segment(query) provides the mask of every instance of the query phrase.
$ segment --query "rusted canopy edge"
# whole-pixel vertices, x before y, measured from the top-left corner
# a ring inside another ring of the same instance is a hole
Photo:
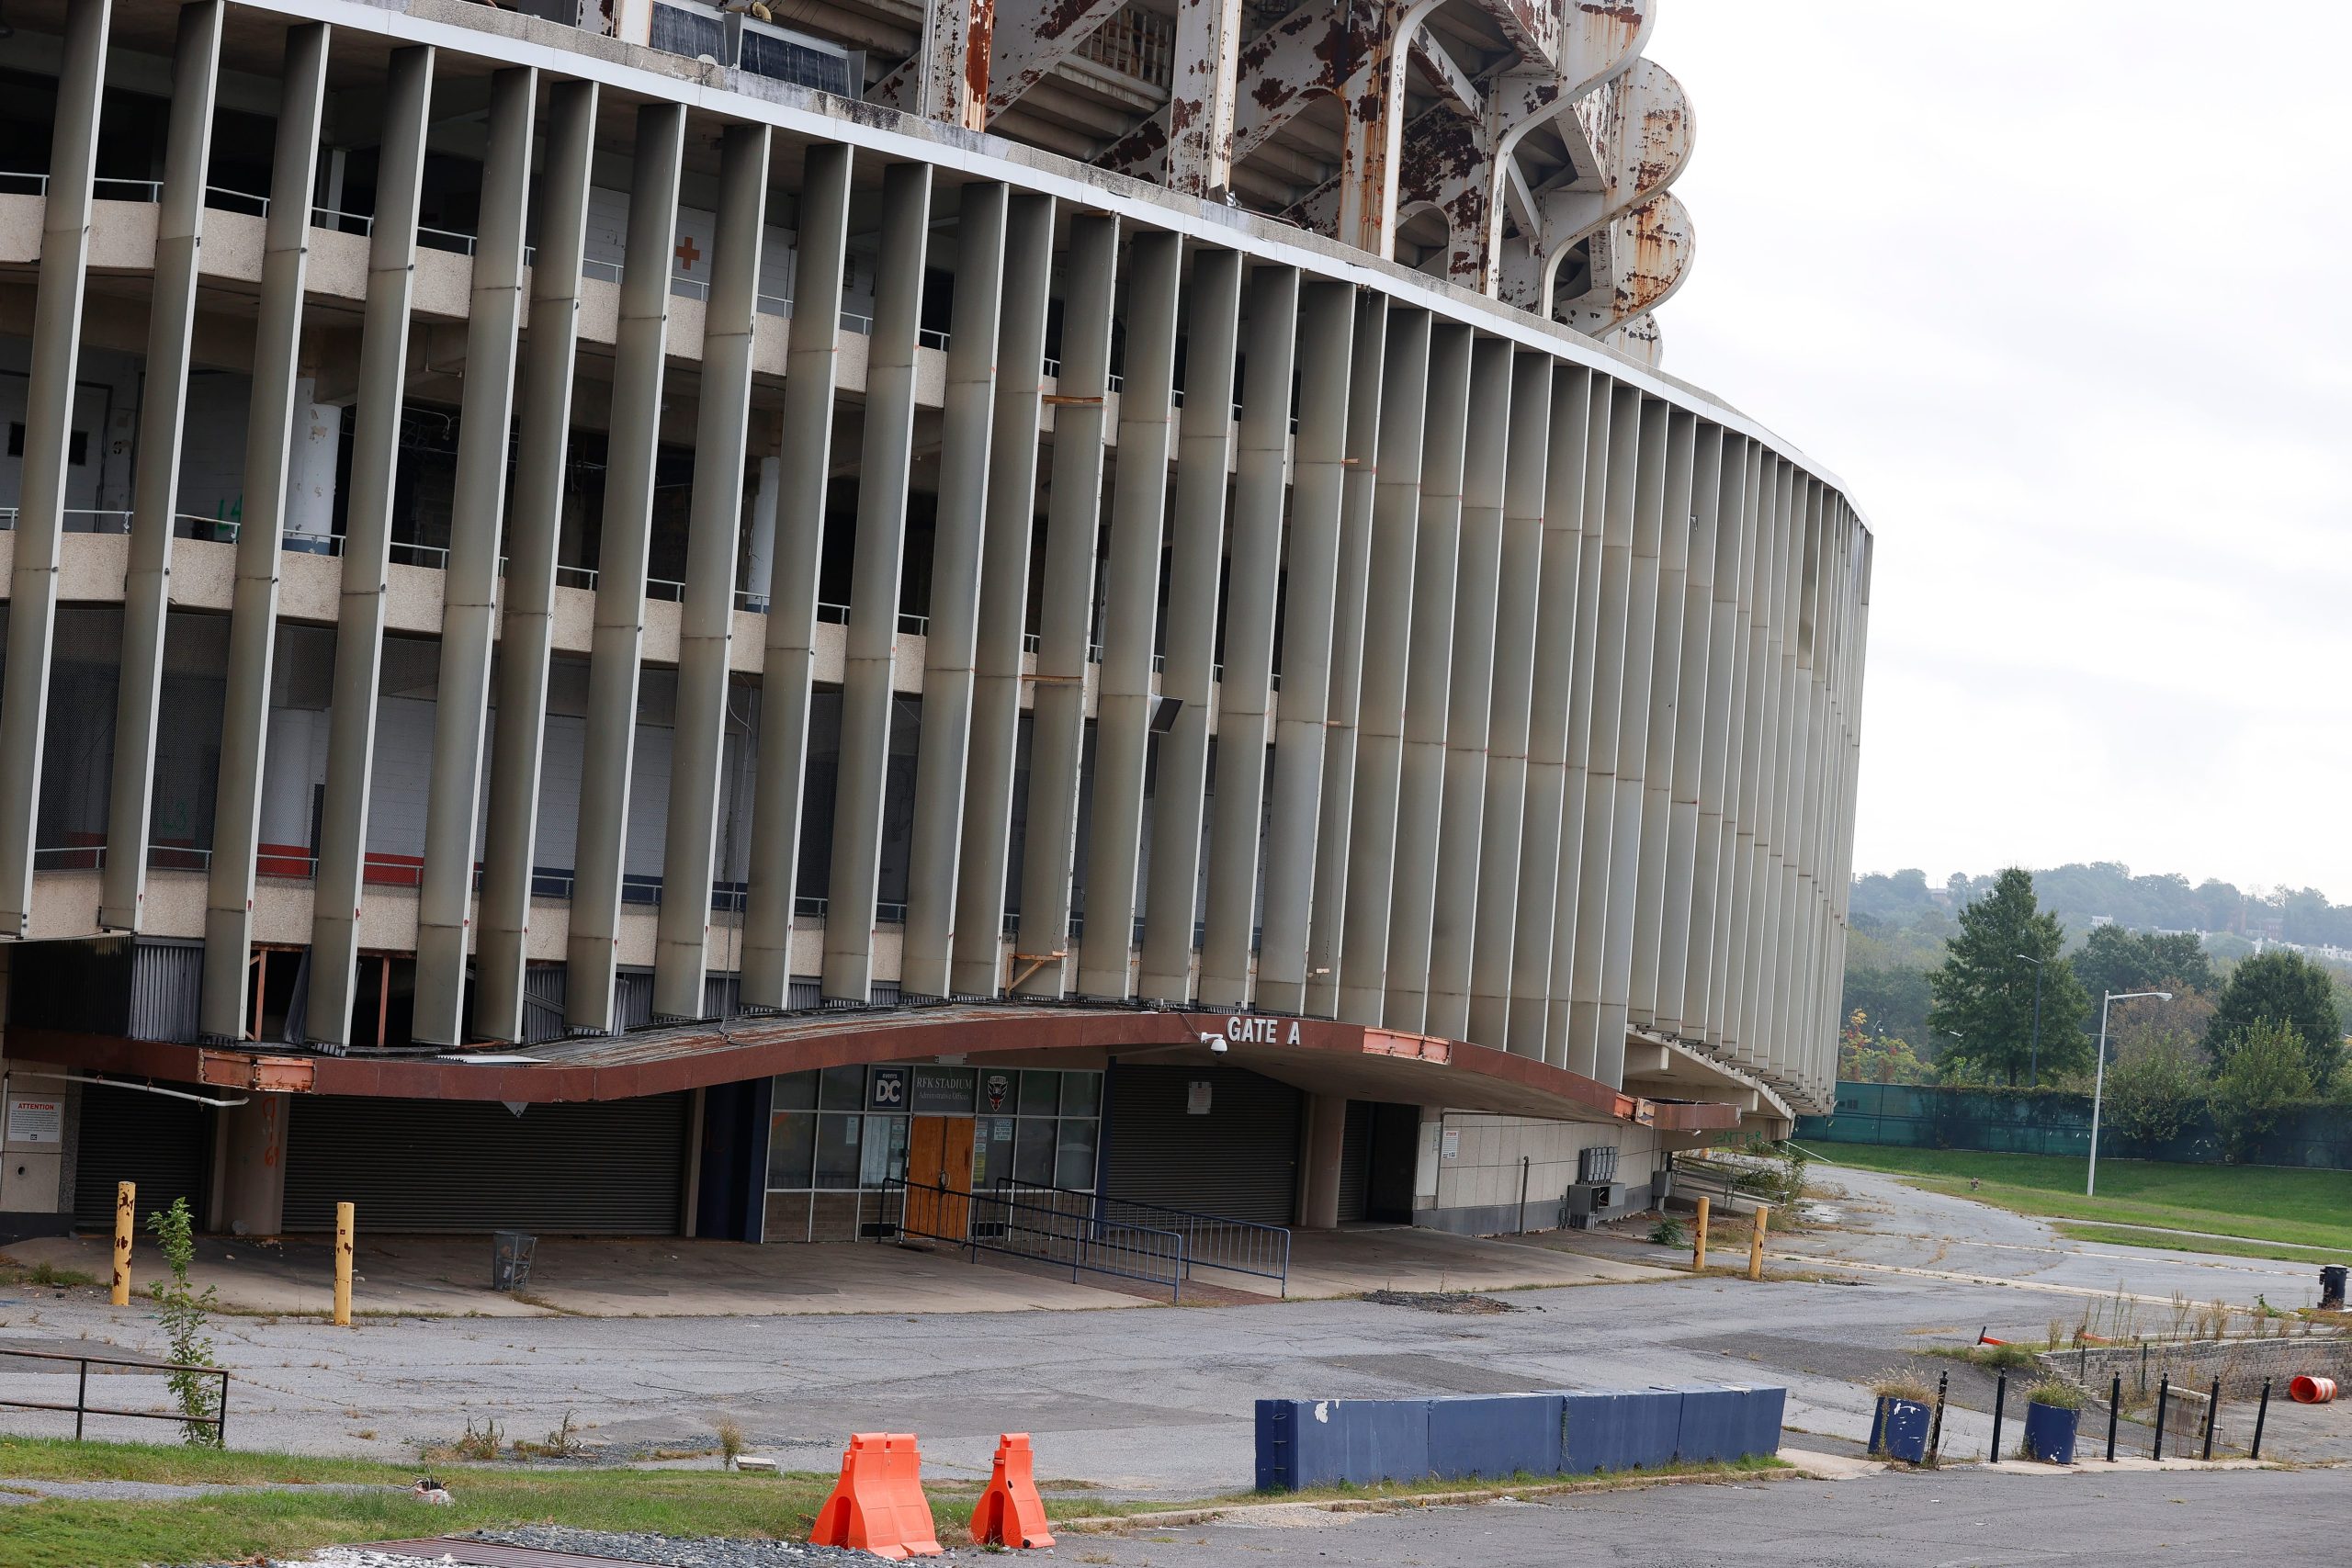
[[[833,1066],[957,1057],[978,1061],[1010,1056],[1045,1066],[1057,1057],[1117,1055],[1206,1062],[1216,1056],[1312,1089],[1328,1077],[1336,1089],[1354,1084],[1403,1102],[1651,1126],[1665,1132],[1702,1132],[1736,1127],[1739,1109],[1728,1104],[1650,1100],[1620,1092],[1589,1077],[1488,1047],[1339,1022],[1270,1015],[1060,1008],[956,1007],[683,1027],[521,1049],[537,1062],[480,1065],[442,1057],[316,1056],[224,1049],[36,1029],[12,1030],[8,1055],[103,1073],[276,1092],[538,1103],[624,1100]],[[1224,1041],[1224,1052],[1211,1052],[1208,1036]]]

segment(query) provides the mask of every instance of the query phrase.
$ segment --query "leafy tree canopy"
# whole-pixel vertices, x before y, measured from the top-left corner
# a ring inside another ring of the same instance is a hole
[[[2222,1072],[2242,1041],[2265,1023],[2290,1030],[2303,1045],[2305,1069],[2312,1087],[2324,1089],[2332,1079],[2343,1052],[2344,1025],[2330,976],[2324,968],[2290,951],[2270,950],[2247,958],[2236,965],[2220,997],[2206,1035],[2206,1044]]]
[[[2039,1069],[2047,1077],[2088,1066],[2092,1048],[2080,1029],[2089,1005],[2073,967],[2060,960],[2065,935],[2056,917],[2039,908],[2032,874],[2018,867],[2000,872],[1989,890],[1961,910],[1958,931],[1948,944],[1943,963],[1928,976],[1932,1002],[1928,1022],[1951,1039],[1943,1061],[2013,1086],[2029,1077],[2035,1055],[2037,964],[2040,967]]]
[[[2211,1104],[2214,1120],[2222,1132],[2230,1159],[2243,1162],[2290,1106],[2311,1096],[2315,1082],[2307,1066],[2307,1043],[2291,1026],[2267,1020],[2252,1025],[2233,1035],[2212,1083]]]
[[[2192,933],[2135,932],[2115,924],[2095,928],[2070,961],[2088,997],[2094,1003],[2105,994],[2155,990],[2211,992],[2219,987],[2216,974],[2198,938]]]

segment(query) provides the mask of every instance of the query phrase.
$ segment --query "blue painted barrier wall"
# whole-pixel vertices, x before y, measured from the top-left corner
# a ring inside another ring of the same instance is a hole
[[[1412,1480],[1590,1473],[1660,1468],[1668,1464],[1722,1462],[1777,1451],[1786,1393],[1782,1389],[1707,1385],[1626,1391],[1570,1391],[1512,1395],[1382,1400],[1260,1400],[1256,1407],[1256,1485],[1262,1490]]]

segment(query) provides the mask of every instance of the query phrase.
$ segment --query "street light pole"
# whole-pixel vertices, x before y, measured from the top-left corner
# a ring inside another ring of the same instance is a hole
[[[2095,1196],[2096,1173],[2102,1105],[2105,1056],[2109,1006],[2115,1000],[2152,997],[2167,1000],[2172,999],[2173,993],[2162,991],[2143,991],[2127,993],[2108,992],[2103,995],[2095,1082],[2094,1112],[2090,1139],[2089,1161],[2086,1190],[2086,1197]]]
[[[2036,970],[2036,976],[2030,1055],[2030,1088],[2038,1088],[2039,1033],[2044,961],[2019,953],[2013,956],[2033,965]]]

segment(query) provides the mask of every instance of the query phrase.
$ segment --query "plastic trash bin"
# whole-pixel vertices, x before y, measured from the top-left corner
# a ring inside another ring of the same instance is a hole
[[[2343,1265],[2326,1265],[2320,1268],[2321,1285],[2319,1305],[2321,1310],[2342,1311],[2346,1303],[2347,1268]]]
[[[503,1292],[516,1291],[527,1285],[536,1243],[536,1235],[515,1231],[495,1231],[493,1235],[492,1289]]]

